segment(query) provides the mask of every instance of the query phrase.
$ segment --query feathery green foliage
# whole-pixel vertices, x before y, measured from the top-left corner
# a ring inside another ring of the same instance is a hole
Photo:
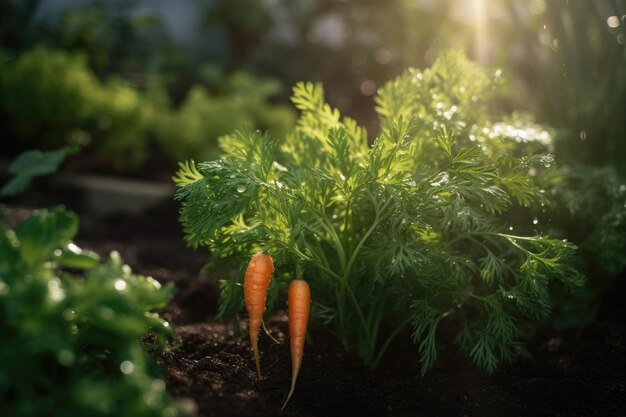
[[[182,409],[166,394],[164,381],[158,378],[157,368],[140,342],[140,338],[150,332],[154,337],[154,348],[163,348],[166,338],[172,335],[170,326],[157,315],[172,295],[172,287],[162,287],[150,277],[135,275],[115,251],[102,263],[96,254],[79,248],[71,241],[79,228],[76,216],[60,208],[49,211],[42,210],[34,213],[14,230],[0,224],[0,332],[2,336],[0,347],[0,415],[21,417],[32,416],[176,416],[182,414]],[[78,279],[68,274],[68,268],[76,273],[81,270],[82,277]]]
[[[554,279],[570,287],[582,284],[582,278],[570,264],[575,247],[566,241],[552,239],[540,233],[518,236],[511,232],[507,215],[516,210],[526,210],[546,200],[534,176],[554,163],[550,154],[524,154],[528,148],[546,149],[550,135],[518,115],[509,122],[488,123],[481,100],[491,84],[487,76],[459,52],[444,54],[431,69],[421,72],[412,68],[380,89],[377,101],[383,131],[370,147],[365,130],[325,103],[322,86],[303,82],[294,87],[293,102],[301,113],[295,130],[279,141],[257,131],[241,130],[222,140],[223,155],[217,160],[196,164],[183,167],[177,197],[182,203],[181,220],[190,244],[209,247],[215,267],[235,264],[244,265],[249,255],[262,250],[273,255],[277,270],[269,291],[284,291],[284,284],[294,278],[305,278],[313,288],[313,315],[331,327],[346,348],[356,351],[369,366],[376,366],[393,338],[410,326],[424,373],[435,363],[438,327],[442,320],[455,320],[461,328],[455,342],[480,367],[492,373],[500,362],[512,360],[524,350],[517,338],[520,320],[543,320],[550,313],[549,285]],[[221,317],[232,318],[241,310],[240,278],[222,283]]]

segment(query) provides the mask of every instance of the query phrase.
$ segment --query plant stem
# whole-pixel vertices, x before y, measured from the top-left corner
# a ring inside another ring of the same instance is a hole
[[[351,271],[353,265],[362,247],[369,237],[373,232],[378,225],[382,220],[381,211],[385,209],[389,205],[391,200],[387,200],[381,208],[375,204],[375,219],[357,245],[349,260],[343,275],[347,278]]]
[[[387,338],[379,350],[373,362],[371,362],[371,367],[376,368],[380,362],[386,351],[391,343],[404,327],[410,322],[411,318],[407,317],[401,322]]]

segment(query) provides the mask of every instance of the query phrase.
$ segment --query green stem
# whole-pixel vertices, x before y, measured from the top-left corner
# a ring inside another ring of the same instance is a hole
[[[383,219],[381,214],[391,201],[389,199],[382,207],[377,204],[374,198],[370,195],[374,204],[375,212],[375,218],[374,220],[355,248],[342,275],[345,285],[340,293],[341,301],[345,295],[344,290],[346,290],[356,310],[363,328],[364,333],[366,350],[362,352],[366,362],[371,362],[370,358],[373,354],[375,347],[377,336],[378,324],[380,321],[380,311],[376,314],[376,310],[382,310],[382,305],[378,308],[371,310],[375,317],[376,324],[370,320],[366,320],[358,302],[348,283],[348,279],[350,275],[353,266],[364,244]]]
[[[309,210],[316,216],[317,220],[324,228],[330,235],[331,240],[336,248],[339,259],[340,267],[343,270],[345,267],[345,261],[346,257],[344,249],[341,241],[330,221],[324,212],[317,209],[307,202],[305,201],[304,203]]]
[[[350,243],[348,239],[350,235],[349,230],[349,219],[351,218],[350,214],[351,208],[351,197],[347,197],[346,207],[344,221],[343,225],[344,247],[346,252],[350,252]]]
[[[391,343],[404,327],[411,321],[411,317],[407,317],[406,319],[401,322],[387,338],[379,350],[374,360],[371,364],[371,368],[376,368],[380,362],[386,351]]]
[[[369,311],[367,322],[367,328],[371,331],[365,345],[367,349],[363,354],[366,363],[371,363],[375,351],[379,328],[380,328],[381,317],[386,300],[385,293],[382,293],[374,305]]]
[[[387,200],[383,206],[381,207],[375,204],[375,218],[371,225],[366,232],[357,245],[349,260],[344,273],[344,277],[348,277],[351,271],[353,265],[362,247],[372,233],[382,220],[381,212],[389,205],[391,200]]]
[[[473,298],[485,303],[491,303],[485,297],[479,296],[475,294],[470,292],[468,295]]]
[[[330,222],[327,217],[328,216],[322,215],[326,223],[327,228],[331,235],[333,241],[337,250],[339,258],[340,267],[343,271],[346,265],[346,257],[344,249],[342,242],[335,229]]]
[[[346,290],[349,297],[354,306],[363,327],[367,330],[367,324],[362,311],[358,302],[352,290],[347,284],[344,278],[316,260],[308,256],[295,247],[291,248],[287,247],[287,249],[291,251],[304,260],[314,265],[319,269],[326,273],[330,276],[338,280],[342,287]]]

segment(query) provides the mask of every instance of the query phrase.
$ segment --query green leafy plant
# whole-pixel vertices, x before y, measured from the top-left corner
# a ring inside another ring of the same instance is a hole
[[[121,79],[113,77],[103,84],[88,66],[84,55],[40,49],[33,49],[23,54],[13,62],[6,64],[0,75],[0,109],[8,115],[7,134],[28,145],[34,145],[43,149],[54,149],[70,144],[89,144],[117,169],[136,167],[144,160],[152,120],[158,106]]]
[[[528,234],[514,234],[511,218],[542,204],[547,198],[536,179],[555,162],[550,154],[523,154],[528,148],[549,146],[549,134],[519,116],[511,123],[490,123],[480,102],[494,81],[457,51],[445,54],[430,69],[423,71],[411,69],[379,90],[377,102],[383,130],[370,147],[365,130],[325,103],[322,86],[303,82],[294,87],[293,102],[301,113],[295,130],[280,141],[257,131],[241,130],[222,140],[223,155],[217,160],[197,164],[185,163],[174,180],[179,187],[177,198],[182,202],[181,221],[190,244],[207,246],[213,255],[212,267],[226,269],[262,249],[275,258],[276,273],[269,290],[268,312],[275,306],[276,295],[294,278],[305,278],[312,288],[312,316],[331,327],[345,347],[358,353],[366,363],[374,368],[395,336],[411,327],[423,373],[434,365],[437,354],[437,330],[442,321],[454,321],[458,329],[455,342],[477,365],[490,373],[503,361],[510,361],[525,351],[518,338],[522,320],[540,321],[550,313],[549,284],[556,279],[569,288],[582,285],[582,277],[570,264],[576,248],[566,240],[554,239],[537,230]],[[241,311],[241,277],[222,281],[220,316],[229,320]]]
[[[159,378],[155,365],[139,341],[141,337],[150,332],[155,349],[163,348],[166,340],[172,333],[169,324],[161,319],[155,312],[163,308],[172,294],[172,286],[162,287],[151,278],[133,274],[115,251],[102,263],[95,253],[78,248],[71,240],[77,231],[78,221],[75,215],[60,208],[35,212],[14,230],[0,223],[0,330],[2,337],[0,348],[0,414],[15,416],[58,416],[79,415],[102,416],[178,416],[183,412],[165,392],[165,382]]]
[[[197,85],[191,88],[179,109],[163,116],[157,121],[156,134],[160,145],[167,155],[176,160],[192,158],[198,159],[213,158],[219,155],[218,138],[229,133],[243,124],[266,130],[279,137],[284,135],[293,127],[295,116],[291,109],[285,106],[269,104],[268,99],[280,91],[280,86],[276,81],[259,79],[244,73],[237,73],[225,80],[225,90],[220,94],[211,94],[204,87]]]
[[[579,246],[578,267],[589,278],[589,284],[581,291],[571,294],[562,294],[556,307],[554,324],[558,327],[582,327],[595,319],[603,297],[613,284],[615,279],[620,279],[626,268],[626,186],[613,167],[594,167],[580,165],[561,167],[556,174],[555,183],[548,188],[552,203],[551,209],[539,217],[539,221],[550,223],[555,231],[562,234],[567,231],[568,237]]]
[[[117,76],[113,76],[104,82],[100,81],[88,66],[83,55],[40,49],[34,49],[23,54],[13,62],[3,63],[0,69],[0,111],[6,114],[8,122],[1,133],[15,138],[29,147],[35,146],[45,149],[55,149],[70,144],[86,145],[117,171],[132,170],[142,165],[146,158],[153,137],[162,153],[173,161],[189,158],[206,158],[217,156],[217,138],[244,123],[282,136],[293,127],[295,116],[290,108],[270,103],[269,99],[281,90],[277,81],[256,78],[244,73],[236,73],[225,80],[225,90],[213,95],[200,85],[192,86],[180,108],[172,109],[163,84],[158,77],[151,77],[143,91]]]
[[[27,189],[31,182],[35,177],[48,175],[57,171],[60,165],[68,155],[77,151],[73,148],[67,147],[56,151],[48,152],[43,152],[39,150],[35,150],[27,151],[18,156],[8,167],[8,171],[13,174],[13,178],[0,189],[0,197],[6,197],[18,195]]]
[[[95,114],[97,106],[94,96],[98,95],[101,87],[96,77],[86,66],[84,57],[63,52],[48,51],[43,49],[33,49],[11,62],[6,63],[0,75],[0,105],[8,117],[8,127],[12,128],[15,138],[33,144],[36,140],[38,147],[51,148],[63,146],[73,137],[80,136],[88,120]]]

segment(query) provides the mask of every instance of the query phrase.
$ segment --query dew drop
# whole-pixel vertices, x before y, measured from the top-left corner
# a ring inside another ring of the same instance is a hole
[[[242,184],[241,184],[237,186],[236,189],[237,192],[242,193],[246,191],[246,186]]]
[[[127,285],[126,281],[122,279],[119,279],[115,281],[114,286],[116,290],[121,291],[125,290],[127,286]]]
[[[620,24],[619,17],[614,15],[607,18],[607,25],[611,28],[617,28]]]
[[[65,298],[65,293],[63,289],[59,280],[57,279],[51,279],[47,285],[50,299],[55,302],[59,302]]]
[[[511,232],[513,230],[513,226],[510,226],[509,229]]]
[[[134,370],[134,364],[130,361],[126,360],[128,361],[123,361],[120,366],[120,368],[121,372],[125,374],[129,374],[133,372]]]

